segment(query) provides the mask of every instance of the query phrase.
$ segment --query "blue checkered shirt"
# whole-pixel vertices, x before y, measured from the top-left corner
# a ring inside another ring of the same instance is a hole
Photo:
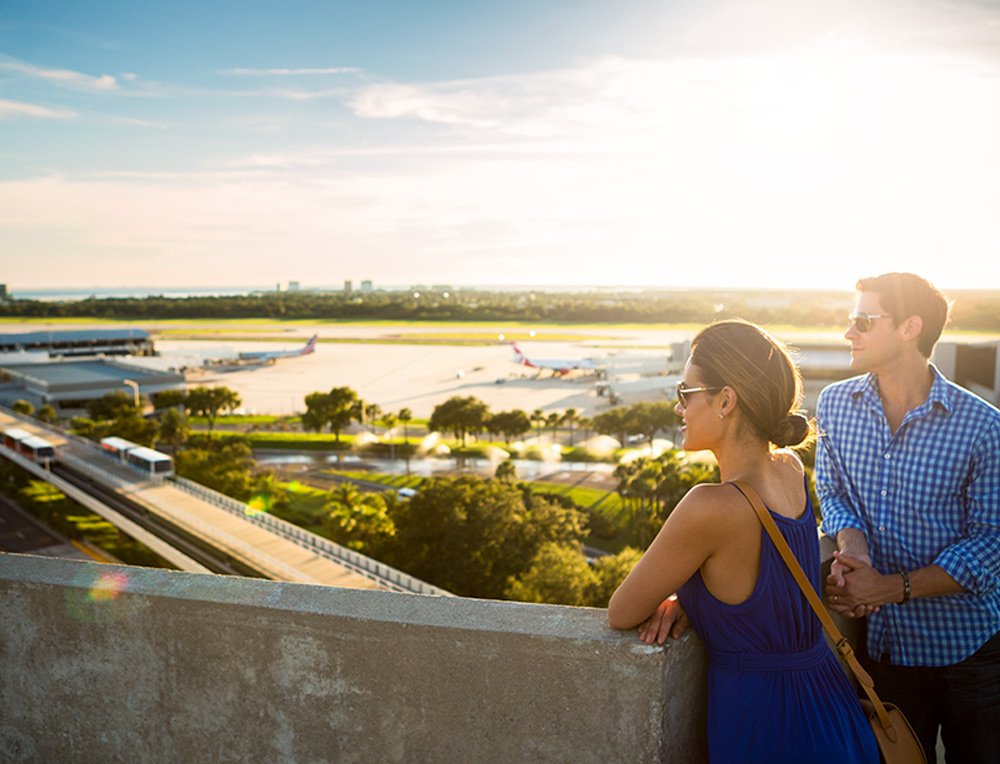
[[[830,385],[821,393],[816,414],[820,433],[816,461],[817,491],[822,506],[822,531],[832,538],[843,528],[858,528],[866,534],[874,567],[883,574],[911,571],[932,564],[939,566],[967,591],[958,594],[914,599],[905,605],[889,604],[868,617],[868,652],[876,659],[888,653],[893,664],[912,666],[951,666],[972,654],[1000,629],[1000,410],[946,379],[932,366],[934,380],[927,401],[907,414],[895,435],[891,433],[873,375],[865,375]]]

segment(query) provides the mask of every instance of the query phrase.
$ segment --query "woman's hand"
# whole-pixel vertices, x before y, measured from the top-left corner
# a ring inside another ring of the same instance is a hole
[[[672,595],[661,603],[650,617],[639,626],[639,634],[640,640],[650,645],[657,643],[661,645],[665,643],[668,635],[677,640],[691,624],[683,608],[677,600],[676,595]]]

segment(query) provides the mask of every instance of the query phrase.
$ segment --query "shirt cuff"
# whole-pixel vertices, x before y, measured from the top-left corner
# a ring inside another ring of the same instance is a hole
[[[942,569],[968,592],[976,596],[982,597],[1000,588],[1000,580],[995,572],[984,566],[979,558],[969,550],[964,549],[960,546],[953,546],[942,551],[932,563]]]

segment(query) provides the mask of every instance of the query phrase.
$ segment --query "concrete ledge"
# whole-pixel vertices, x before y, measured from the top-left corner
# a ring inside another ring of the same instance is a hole
[[[633,634],[608,629],[605,611],[355,590],[0,554],[0,760],[15,762],[340,762],[685,762],[705,762],[705,662],[702,647],[693,633],[663,648],[644,647]]]

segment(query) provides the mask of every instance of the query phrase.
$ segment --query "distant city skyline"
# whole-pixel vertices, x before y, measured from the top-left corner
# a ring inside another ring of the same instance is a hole
[[[6,0],[0,24],[0,277],[10,292],[148,286],[226,290],[247,283],[337,287],[347,281],[392,284],[702,287],[851,289],[859,277],[895,269],[920,272],[945,289],[1000,288],[1000,232],[994,212],[1000,160],[1000,4],[983,0],[941,4],[908,0],[676,0],[583,0],[351,3],[315,0],[282,5],[231,0],[161,5],[110,0],[97,6],[61,0]]]

